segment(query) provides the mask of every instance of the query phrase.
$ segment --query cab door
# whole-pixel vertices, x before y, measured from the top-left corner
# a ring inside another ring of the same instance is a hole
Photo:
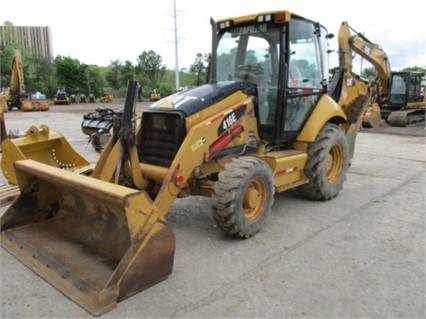
[[[327,31],[318,24],[308,20],[293,18],[286,26],[286,31],[282,33],[281,70],[281,79],[276,97],[277,105],[275,120],[275,143],[284,143],[288,141],[294,140],[303,127],[319,98],[323,92],[328,79],[328,60],[325,56],[327,42],[326,37]]]

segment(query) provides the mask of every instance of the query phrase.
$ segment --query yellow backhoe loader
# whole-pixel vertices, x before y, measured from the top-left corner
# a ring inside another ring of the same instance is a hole
[[[113,123],[112,136],[91,173],[83,174],[69,169],[72,150],[61,149],[63,140],[60,133],[51,131],[46,127],[34,132],[32,140],[17,139],[3,142],[3,150],[11,154],[5,161],[9,176],[14,175],[21,192],[1,218],[1,243],[4,248],[76,303],[94,315],[100,315],[114,308],[118,302],[168,277],[173,271],[175,237],[167,222],[167,215],[176,198],[193,195],[211,196],[214,222],[224,234],[238,238],[249,238],[260,230],[271,210],[275,194],[294,188],[301,196],[314,200],[330,200],[337,196],[343,186],[354,151],[355,140],[367,106],[371,101],[369,85],[354,75],[351,69],[350,44],[339,38],[341,66],[335,69],[329,81],[327,43],[332,37],[322,25],[285,10],[277,10],[215,21],[211,18],[212,32],[212,52],[207,83],[175,94],[155,102],[143,112],[136,126],[132,123],[139,83],[129,80],[122,118]],[[46,154],[39,160],[31,157],[38,152]]]

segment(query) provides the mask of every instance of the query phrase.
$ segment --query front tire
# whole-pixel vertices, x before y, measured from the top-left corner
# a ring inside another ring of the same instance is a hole
[[[264,223],[272,207],[274,191],[273,176],[271,169],[262,161],[253,157],[241,157],[234,159],[225,166],[224,170],[219,173],[218,180],[214,186],[214,193],[212,194],[213,214],[217,227],[232,237],[241,238],[249,238],[258,232]]]
[[[320,131],[315,141],[308,146],[308,160],[303,173],[309,178],[309,183],[301,186],[297,188],[298,193],[307,198],[317,200],[329,200],[335,198],[343,187],[349,165],[349,146],[345,135],[342,129],[337,125],[328,122]]]

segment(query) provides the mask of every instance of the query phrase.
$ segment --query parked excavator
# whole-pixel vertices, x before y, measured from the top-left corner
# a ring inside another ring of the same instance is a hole
[[[21,193],[1,217],[1,243],[4,248],[44,279],[93,315],[100,315],[114,308],[118,302],[167,278],[173,271],[175,237],[167,222],[167,215],[176,198],[193,195],[211,196],[214,222],[225,235],[238,238],[250,238],[260,230],[272,208],[275,194],[294,188],[302,197],[321,201],[334,199],[342,189],[354,152],[355,141],[367,106],[372,100],[369,84],[353,74],[349,38],[339,37],[341,66],[335,69],[329,82],[327,43],[332,37],[321,24],[285,10],[276,10],[214,21],[212,18],[212,52],[207,83],[161,99],[144,111],[136,126],[132,124],[139,83],[129,80],[122,117],[113,124],[113,134],[90,174],[82,174],[73,169],[78,161],[70,149],[62,149],[64,138],[59,132],[50,132],[47,127],[32,131],[29,136],[3,142],[2,168],[8,178],[15,177]],[[31,157],[40,151],[46,156],[36,159]]]
[[[370,85],[370,89],[374,91],[375,99],[372,104],[368,107],[362,121],[364,126],[369,127],[380,127],[383,119],[393,126],[405,126],[425,121],[426,98],[422,92],[421,80],[424,75],[420,72],[404,71],[396,72],[392,71],[390,63],[385,51],[379,45],[372,42],[361,33],[356,31],[345,22],[341,24],[340,32],[345,42],[350,42],[350,50],[358,54],[364,59],[373,65],[377,73],[378,78],[374,85]]]
[[[402,71],[400,72],[392,72],[390,82],[390,90],[389,95],[386,101],[382,103],[381,110],[382,117],[392,126],[407,126],[425,121],[426,99],[424,92],[424,84],[422,85],[423,74],[419,72],[409,71]]]
[[[38,101],[32,101],[28,93],[26,92],[24,80],[23,64],[21,55],[19,50],[13,50],[12,72],[11,77],[10,88],[7,96],[7,100],[8,110],[15,108],[22,111],[45,111],[49,109],[49,104],[47,99],[42,100]]]

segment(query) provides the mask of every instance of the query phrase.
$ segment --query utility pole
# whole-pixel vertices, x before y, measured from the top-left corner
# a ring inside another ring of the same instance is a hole
[[[180,86],[179,79],[179,72],[178,53],[178,44],[177,19],[176,0],[174,0],[174,16],[173,14],[174,20],[174,34],[175,54],[175,86],[176,92],[178,91]]]

